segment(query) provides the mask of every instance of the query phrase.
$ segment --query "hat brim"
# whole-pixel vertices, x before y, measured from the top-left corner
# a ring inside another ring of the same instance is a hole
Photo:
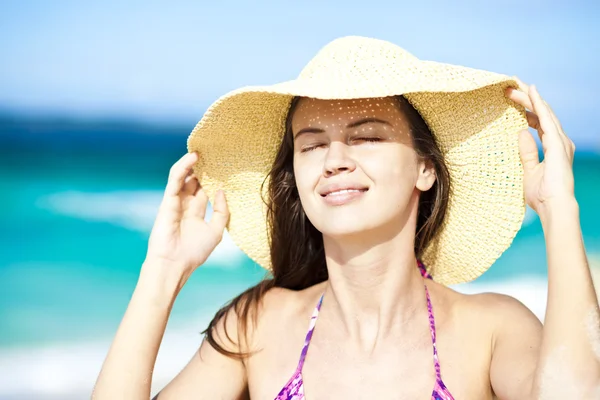
[[[517,83],[508,76],[459,66],[416,60],[414,66],[405,63],[391,74],[374,74],[364,81],[299,79],[268,86],[247,87],[230,92],[213,103],[188,138],[188,150],[199,152],[200,158],[194,170],[211,202],[218,188],[226,190],[231,217],[227,228],[233,241],[253,260],[266,269],[271,268],[266,209],[260,189],[263,182],[268,186],[267,177],[284,134],[286,118],[292,98],[296,96],[324,99],[354,99],[404,95],[421,115],[436,137],[449,167],[452,183],[446,219],[439,233],[424,252],[423,261],[437,282],[448,285],[470,281],[483,274],[510,245],[521,226],[525,211],[523,196],[522,171],[518,150],[518,132],[528,127],[523,108],[506,98],[504,91],[507,86],[517,87]]]

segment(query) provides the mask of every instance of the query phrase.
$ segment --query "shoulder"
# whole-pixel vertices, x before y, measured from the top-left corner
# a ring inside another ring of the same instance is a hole
[[[297,321],[302,320],[305,314],[311,315],[309,309],[315,305],[322,289],[322,283],[303,290],[297,291],[279,287],[272,287],[262,291],[260,287],[264,282],[247,290],[218,312],[210,326],[214,336],[221,344],[230,343],[237,351],[250,352],[257,348],[261,348],[274,337],[282,333],[282,330]]]
[[[488,330],[494,334],[507,329],[507,325],[525,325],[530,326],[532,330],[541,329],[541,323],[534,313],[530,310],[519,300],[509,295],[489,292],[470,294],[463,293],[452,288],[441,285],[435,283],[439,305],[444,308],[448,316],[464,326],[473,327],[483,330]]]
[[[274,328],[299,319],[304,321],[306,316],[310,317],[311,312],[317,303],[320,295],[324,288],[323,283],[298,291],[277,287],[271,288],[264,296],[259,312],[259,325],[256,327],[270,330]]]
[[[465,321],[466,326],[473,327],[487,332],[492,342],[492,350],[502,341],[511,340],[520,337],[526,337],[535,342],[541,340],[542,324],[533,312],[517,299],[509,295],[488,292],[475,294],[463,294],[450,289],[455,300],[455,312],[461,320]]]
[[[468,295],[466,294],[460,294],[460,307],[464,308],[466,312],[470,312],[478,316],[486,316],[488,320],[495,322],[496,324],[511,321],[512,323],[522,321],[527,321],[541,323],[531,310],[526,307],[521,301],[511,296],[503,294],[488,292]]]
[[[482,293],[474,295],[465,295],[464,307],[465,313],[479,317],[485,324],[487,341],[490,350],[489,369],[490,382],[494,391],[499,398],[525,398],[530,391],[540,353],[542,338],[542,324],[535,314],[516,298],[507,295],[495,293]]]

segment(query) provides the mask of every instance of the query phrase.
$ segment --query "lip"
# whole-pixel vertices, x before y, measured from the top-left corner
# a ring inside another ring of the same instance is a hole
[[[339,206],[347,204],[360,198],[366,193],[368,189],[364,189],[362,190],[348,192],[337,194],[331,194],[323,196],[324,201],[329,205],[334,206]]]
[[[356,200],[360,198],[368,191],[368,187],[354,183],[346,183],[344,184],[339,183],[335,184],[329,184],[324,186],[319,192],[319,193],[327,204],[333,206],[338,206],[346,204]],[[349,192],[334,194],[334,193],[344,190],[352,190]]]
[[[324,197],[333,192],[344,190],[354,190],[367,191],[369,187],[356,183],[332,183],[324,186],[317,192]]]

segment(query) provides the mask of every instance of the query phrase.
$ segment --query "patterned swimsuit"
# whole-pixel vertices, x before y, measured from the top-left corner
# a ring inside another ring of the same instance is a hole
[[[302,373],[303,366],[319,313],[323,299],[322,294],[315,308],[310,321],[309,327],[296,371],[274,400],[305,400]],[[433,348],[433,355],[436,379],[431,398],[433,400],[455,400],[442,380],[440,365],[438,357],[436,342],[436,332],[434,315],[429,293],[425,285],[425,290],[429,317],[431,337]],[[418,266],[422,275],[429,279],[433,278],[427,273],[423,264],[419,262]]]

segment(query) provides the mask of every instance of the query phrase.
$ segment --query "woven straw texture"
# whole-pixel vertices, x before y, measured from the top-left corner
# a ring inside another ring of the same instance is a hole
[[[460,66],[420,60],[398,46],[382,40],[359,37],[344,37],[329,43],[308,63],[297,79],[269,86],[244,87],[226,94],[213,103],[188,137],[188,151],[198,151],[200,158],[193,170],[212,202],[219,188],[225,189],[231,214],[228,230],[233,241],[252,259],[266,269],[270,268],[270,254],[266,220],[266,208],[261,197],[260,187],[270,169],[284,132],[284,125],[292,97],[299,96],[326,99],[353,99],[404,95],[419,112],[438,140],[449,167],[452,183],[446,220],[440,232],[424,252],[423,261],[436,281],[448,285],[470,281],[483,274],[510,245],[521,226],[525,210],[522,182],[522,171],[518,151],[518,132],[528,127],[524,109],[505,97],[504,90],[507,86],[517,87],[516,82],[508,76]]]

